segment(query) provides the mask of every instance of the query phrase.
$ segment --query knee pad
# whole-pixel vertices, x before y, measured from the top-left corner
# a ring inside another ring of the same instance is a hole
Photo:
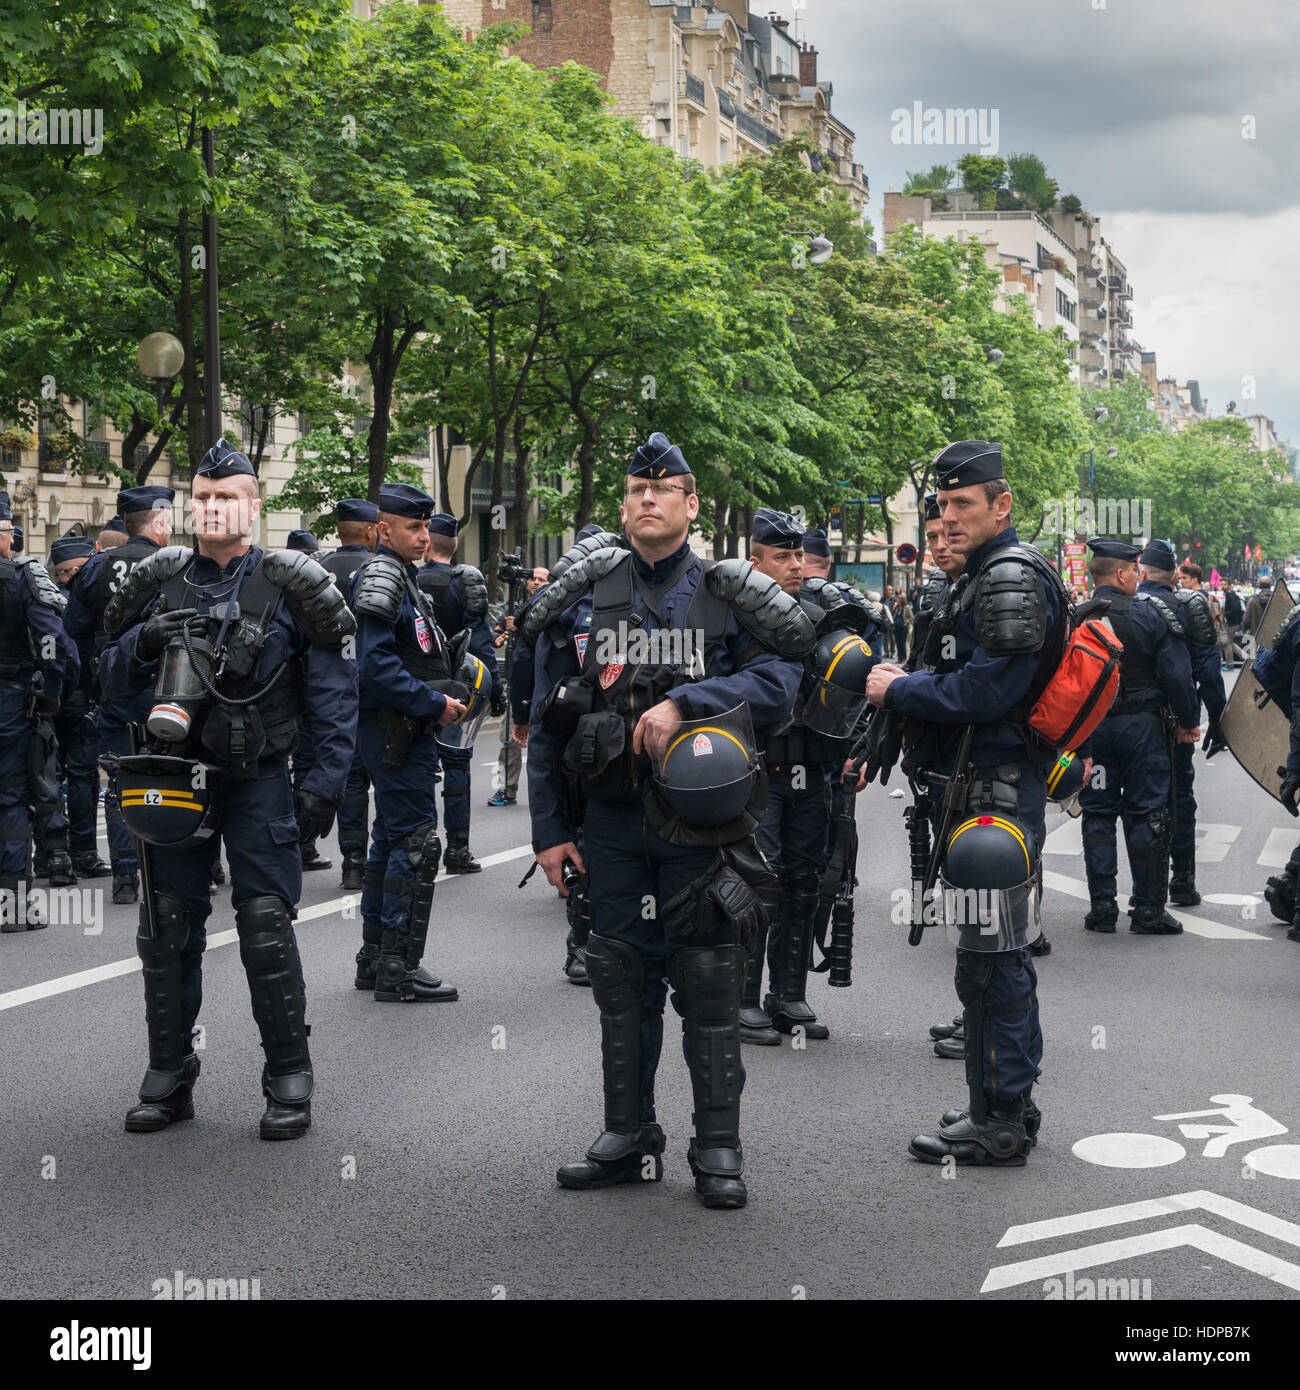
[[[639,1007],[644,983],[644,966],[639,953],[627,943],[592,933],[587,939],[587,971],[595,1001],[603,1013],[620,1013]]]
[[[189,934],[185,905],[180,899],[166,894],[154,894],[153,904],[156,935],[150,937],[145,903],[141,905],[137,942],[137,952],[145,968],[156,967],[178,959],[186,944]]]
[[[241,958],[246,969],[251,974],[266,976],[277,974],[297,964],[290,909],[282,898],[268,896],[251,899],[236,908],[236,929],[239,937]]]
[[[784,869],[780,872],[782,897],[812,894],[818,892],[820,875],[815,867],[805,864]]]
[[[419,880],[430,884],[437,876],[441,860],[442,846],[436,832],[436,822],[427,822],[408,835],[404,841],[404,847]]]
[[[678,949],[673,956],[669,968],[670,983],[681,1000],[679,1011],[686,1017],[705,1024],[722,1024],[731,1021],[739,1005],[746,971],[746,952],[739,946],[687,947]]]

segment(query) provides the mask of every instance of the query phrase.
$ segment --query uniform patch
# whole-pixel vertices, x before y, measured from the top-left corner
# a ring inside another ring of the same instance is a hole
[[[414,620],[416,638],[423,653],[430,653],[433,647],[433,639],[427,622],[425,618],[417,614]]]
[[[696,735],[693,741],[692,748],[693,755],[697,756],[706,755],[711,755],[713,752],[713,746],[707,735],[701,732]]]
[[[585,653],[590,633],[579,633],[574,636],[575,645],[580,663],[585,662]]]
[[[602,689],[609,690],[621,675],[625,667],[623,662],[606,664],[601,671],[599,681]]]

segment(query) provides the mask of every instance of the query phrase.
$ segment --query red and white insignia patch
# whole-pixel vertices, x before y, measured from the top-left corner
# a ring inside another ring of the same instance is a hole
[[[625,663],[607,663],[600,673],[599,680],[602,689],[607,690],[617,681],[625,668]]]
[[[580,664],[585,660],[585,653],[589,637],[588,633],[575,634],[574,640]]]
[[[433,639],[427,621],[420,615],[415,616],[415,634],[422,652],[429,653],[433,647]]]
[[[709,755],[713,753],[713,746],[707,735],[701,732],[696,735],[692,744],[692,751],[694,756]]]

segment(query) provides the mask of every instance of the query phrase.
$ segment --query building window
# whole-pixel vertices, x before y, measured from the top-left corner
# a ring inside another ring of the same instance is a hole
[[[532,29],[534,34],[543,33],[550,33],[552,29],[552,7],[551,0],[533,0],[532,7]]]

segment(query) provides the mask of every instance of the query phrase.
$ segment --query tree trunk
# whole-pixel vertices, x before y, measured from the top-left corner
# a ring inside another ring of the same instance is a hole
[[[194,402],[188,406],[187,449],[192,476],[206,451],[203,442],[208,433],[203,398],[202,385],[197,366],[198,359],[192,293],[188,212],[181,211],[178,224],[178,245],[180,260],[180,291],[176,307],[180,338],[185,351],[185,359],[180,373],[182,393]]]
[[[378,313],[372,345],[366,357],[372,380],[372,420],[367,440],[368,458],[368,501],[377,502],[380,487],[386,474],[394,385],[403,357],[410,343],[424,325],[403,319],[399,335],[397,311],[382,307]]]

